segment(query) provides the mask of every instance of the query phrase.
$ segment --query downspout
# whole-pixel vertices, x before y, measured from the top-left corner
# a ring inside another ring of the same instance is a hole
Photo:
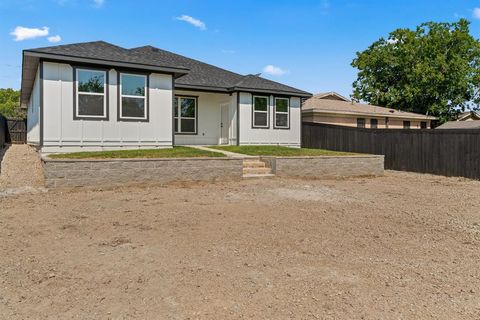
[[[240,144],[240,91],[238,91],[237,94],[237,124],[236,128],[237,133],[236,134],[237,137],[236,141],[236,145],[239,146]]]
[[[302,97],[299,97],[300,105],[300,148],[304,147],[303,146],[303,118],[302,109],[303,105],[302,101]],[[289,112],[289,116],[290,118],[290,114]],[[289,110],[290,112],[292,111],[290,110]],[[290,107],[291,109],[291,106]],[[291,122],[291,119],[290,120]]]
[[[39,78],[40,84],[39,82],[40,88],[40,108],[39,112],[40,122],[40,135],[39,140],[40,151],[44,144],[44,91],[44,65],[42,60],[40,60],[40,67],[39,74],[40,72]]]
[[[174,107],[175,109],[175,102],[174,104],[175,98],[174,75],[172,75],[172,101],[171,99],[172,106],[171,111],[172,109],[172,147],[176,146],[175,145],[175,112]]]

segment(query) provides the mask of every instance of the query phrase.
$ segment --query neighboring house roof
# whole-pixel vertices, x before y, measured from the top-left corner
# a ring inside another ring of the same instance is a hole
[[[474,111],[468,111],[460,114],[457,120],[458,121],[463,121],[476,120],[480,120],[480,115],[478,112]]]
[[[40,58],[58,61],[66,61],[75,63],[85,63],[116,67],[132,68],[142,70],[173,73],[175,78],[175,88],[180,89],[194,89],[223,92],[232,92],[241,89],[246,91],[283,94],[305,97],[311,97],[310,93],[253,75],[244,76],[203,62],[150,46],[146,46],[130,49],[123,48],[103,41],[97,41],[24,50],[22,77],[22,106],[27,103],[31,92],[38,64]]]
[[[435,128],[438,129],[480,129],[480,120],[473,120],[471,121],[449,121]]]
[[[331,91],[332,92],[329,92],[319,93],[314,96],[320,99],[336,100],[345,101],[349,101],[351,100],[335,92]]]
[[[398,118],[430,120],[436,120],[436,117],[391,109],[378,106],[334,99],[330,99],[324,93],[319,95],[315,95],[304,102],[302,106],[303,112],[315,112],[339,114],[362,116],[377,116]]]

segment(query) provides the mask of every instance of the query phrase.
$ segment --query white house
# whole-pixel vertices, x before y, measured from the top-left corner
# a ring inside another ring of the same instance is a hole
[[[301,133],[301,99],[312,96],[307,92],[253,75],[244,76],[189,58],[149,46],[127,49],[100,41],[25,50],[23,56],[21,99],[22,106],[28,109],[28,143],[36,145],[45,153],[125,149],[130,148],[159,148],[177,145],[249,145],[253,144],[299,146]]]

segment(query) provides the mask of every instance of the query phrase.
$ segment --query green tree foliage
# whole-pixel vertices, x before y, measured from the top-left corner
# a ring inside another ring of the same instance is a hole
[[[398,29],[389,34],[389,39],[382,38],[375,42],[366,50],[358,53],[351,65],[359,70],[357,79],[353,84],[354,90],[353,97],[373,104],[401,110],[438,116],[442,122],[454,118],[460,111],[464,111],[467,106],[477,107],[480,100],[479,86],[480,80],[480,43],[469,34],[469,21],[462,19],[454,23],[440,23],[430,22],[422,24],[414,30],[406,29]]]
[[[6,117],[11,118],[25,118],[26,116],[25,111],[20,109],[20,91],[12,89],[0,89],[0,114]]]
[[[80,82],[78,87],[80,92],[89,92],[102,93],[104,89],[104,84],[103,75],[102,77],[94,76],[87,81],[85,82]]]

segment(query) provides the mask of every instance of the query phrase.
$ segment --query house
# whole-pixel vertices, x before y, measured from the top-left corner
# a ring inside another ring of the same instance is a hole
[[[480,120],[480,113],[479,113],[476,111],[467,111],[462,113],[461,113],[458,118],[457,121],[471,121]]]
[[[401,129],[399,128],[412,129],[423,129],[432,128],[432,124],[437,118],[430,116],[408,112],[401,111],[372,105],[353,102],[339,94],[334,92],[317,94],[305,101],[302,106],[302,119],[306,122],[322,123],[336,125],[365,128]]]
[[[465,111],[467,112],[460,113],[456,121],[449,121],[444,123],[436,128],[437,129],[480,129],[480,115],[478,112],[474,111]]]
[[[480,120],[459,120],[455,121],[449,121],[437,127],[436,129],[480,129]]]
[[[150,46],[127,49],[101,41],[23,50],[21,105],[27,109],[28,143],[36,145],[45,153],[126,149],[131,148],[162,148],[177,145],[271,145],[300,146],[301,120],[301,99],[311,97],[310,93],[254,75],[242,75],[173,53]]]

